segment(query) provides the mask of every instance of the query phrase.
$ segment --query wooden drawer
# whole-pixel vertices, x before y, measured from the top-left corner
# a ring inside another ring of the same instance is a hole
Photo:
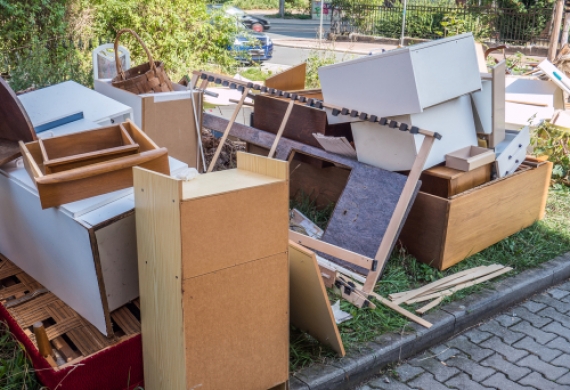
[[[425,170],[422,174],[420,179],[422,182],[421,191],[430,194],[445,198],[451,197],[486,183],[491,179],[491,163],[467,172],[457,170],[444,166],[439,166]]]
[[[505,140],[496,147],[496,165],[497,177],[503,177],[514,172],[519,165],[523,162],[526,155],[527,148],[530,143],[530,135],[529,128],[528,126],[518,131],[506,131],[506,135]]]

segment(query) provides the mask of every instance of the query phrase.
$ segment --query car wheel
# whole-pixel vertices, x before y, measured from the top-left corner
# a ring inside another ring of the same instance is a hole
[[[252,30],[259,33],[264,31],[263,25],[259,23],[253,23],[251,27]]]

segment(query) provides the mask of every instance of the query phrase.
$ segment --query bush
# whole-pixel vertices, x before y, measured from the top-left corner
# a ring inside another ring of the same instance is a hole
[[[548,155],[548,160],[554,163],[552,175],[552,180],[556,183],[563,184],[570,187],[570,129],[565,129],[552,125],[548,122],[543,122],[534,132],[531,140],[531,144],[534,149],[533,154],[537,156],[544,155]]]
[[[9,75],[13,89],[25,89],[32,85],[40,87],[72,78],[89,86],[91,82],[91,63],[90,48],[99,44],[99,38],[103,36],[103,42],[114,39],[116,32],[125,27],[135,30],[146,43],[155,58],[164,61],[172,79],[176,81],[191,70],[199,68],[232,73],[239,64],[228,49],[232,44],[238,28],[235,19],[220,12],[207,14],[205,0],[55,0],[47,2],[43,0],[24,0],[16,2],[0,0],[0,36],[4,37],[0,43],[0,71]],[[132,63],[137,64],[147,61],[144,51],[132,37],[123,34],[120,43],[130,50]]]

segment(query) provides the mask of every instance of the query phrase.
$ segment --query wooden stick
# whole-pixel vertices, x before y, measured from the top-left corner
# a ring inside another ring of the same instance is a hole
[[[484,269],[476,271],[455,279],[449,282],[443,284],[431,289],[426,293],[445,290],[454,286],[459,285],[464,283],[492,273],[504,268],[504,266],[496,264],[484,268]]]
[[[421,295],[423,292],[431,290],[434,287],[440,284],[453,280],[476,270],[485,268],[485,266],[480,266],[471,269],[465,270],[443,278],[429,284],[421,287],[417,289],[406,291],[398,293],[389,294],[389,298],[393,300],[393,301],[400,297],[409,296],[408,299],[414,296]]]
[[[226,128],[217,148],[213,158],[208,168],[207,173],[212,172],[221,152],[227,138],[241,108],[247,96],[249,89],[245,88],[241,97],[237,105],[236,106],[231,118]]]
[[[189,83],[189,89],[194,90],[196,86],[199,79],[199,75],[194,73]]]
[[[369,297],[371,296],[379,302],[385,306],[397,312],[403,316],[427,328],[431,328],[432,324],[429,322],[419,317],[396,304],[381,296],[373,291],[369,293],[363,292]],[[361,291],[363,286],[355,282],[353,282]]]
[[[409,304],[426,301],[431,299],[450,295],[456,292],[471,286],[479,284],[494,278],[512,270],[512,267],[506,267],[493,273],[465,283],[456,286],[447,290],[442,291],[428,295],[419,297],[418,297],[405,302]]]
[[[557,52],[559,42],[560,32],[563,15],[564,1],[562,0],[557,0],[555,6],[555,10],[553,23],[553,27],[547,54],[547,59],[551,62],[555,59]]]
[[[443,297],[439,297],[428,304],[418,309],[416,309],[416,313],[421,314],[423,314],[434,307],[441,303],[443,299]]]
[[[354,286],[352,286],[346,281],[341,277],[337,277],[335,282],[339,282],[342,286],[339,290],[340,290],[342,298],[353,304],[355,306],[359,308],[366,307],[372,309],[376,309],[376,305],[370,301],[370,299],[361,291],[356,287],[359,285],[353,282]],[[345,286],[351,290],[350,294],[346,293]]]
[[[290,116],[293,108],[295,104],[295,100],[291,99],[287,108],[279,129],[269,153],[268,158],[272,158],[275,153],[278,143],[283,133]]]
[[[409,206],[415,191],[416,186],[432,147],[435,139],[434,137],[424,137],[419,153],[416,158],[407,179],[402,192],[376,255],[375,258],[378,262],[376,270],[368,273],[363,289],[366,293],[372,293],[385,264],[390,254],[393,244],[397,238],[400,226]]]
[[[37,347],[39,352],[46,360],[53,367],[57,367],[57,365],[53,358],[53,351],[50,343],[45,329],[43,323],[40,321],[33,324],[33,329],[36,340]]]
[[[366,279],[365,277],[349,270],[337,264],[325,259],[321,257],[317,253],[317,260],[318,264],[334,270],[345,276],[350,278],[354,281],[355,280],[364,283]]]
[[[311,249],[319,251],[364,268],[369,270],[372,269],[377,262],[373,259],[367,257],[326,242],[302,234],[289,230],[289,239],[299,244],[307,247]]]

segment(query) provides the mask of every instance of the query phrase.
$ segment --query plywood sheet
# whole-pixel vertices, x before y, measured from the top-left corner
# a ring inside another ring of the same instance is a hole
[[[290,274],[290,294],[291,324],[315,337],[321,343],[329,346],[341,356],[345,356],[345,351],[334,317],[321,276],[315,253],[310,250],[290,241],[289,246]]]
[[[140,290],[141,329],[143,345],[145,388],[156,390],[186,390],[186,370],[185,361],[182,302],[181,248],[180,235],[180,214],[179,205],[180,197],[179,182],[168,177],[139,168],[133,168],[135,198],[138,259]]]
[[[185,389],[216,390],[239,389],[266,390],[288,380],[289,323],[289,285],[287,252],[282,252],[263,259],[249,262],[236,267],[217,271],[201,276],[184,280],[183,285],[184,324],[186,356],[188,375]]]
[[[254,259],[258,259],[279,253],[286,252],[288,231],[288,190],[286,181],[278,181],[271,184],[248,188],[215,196],[210,196],[183,202],[180,207],[181,215],[182,242],[183,274],[184,279],[229,267]],[[215,172],[202,176],[215,176]],[[212,237],[212,240],[204,240],[204,237]]]

